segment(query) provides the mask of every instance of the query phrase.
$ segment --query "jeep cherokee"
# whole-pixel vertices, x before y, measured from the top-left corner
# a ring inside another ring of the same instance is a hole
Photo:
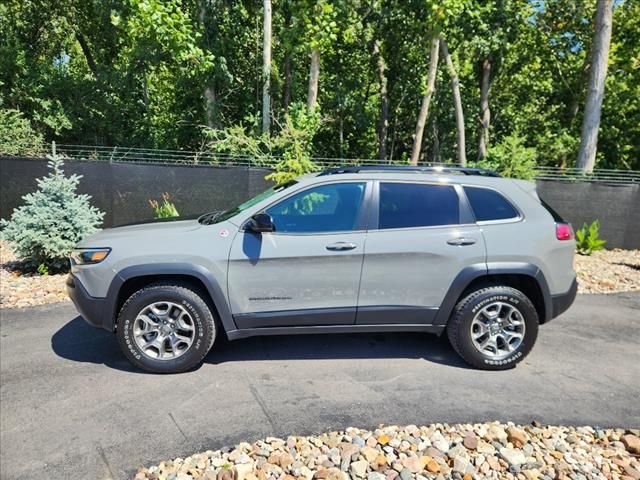
[[[575,243],[571,227],[538,197],[532,182],[502,178],[488,170],[464,168],[371,166],[335,168],[276,186],[230,210],[205,214],[197,219],[108,228],[81,242],[72,254],[67,289],[79,312],[90,324],[114,332],[125,355],[132,363],[146,371],[168,373],[188,370],[201,363],[219,335],[232,340],[257,335],[350,332],[446,332],[454,349],[472,366],[493,371],[509,368],[521,361],[533,348],[539,327],[567,309],[575,298],[577,286],[573,265]]]

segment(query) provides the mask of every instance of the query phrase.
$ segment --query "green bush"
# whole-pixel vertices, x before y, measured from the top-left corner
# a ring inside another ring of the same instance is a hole
[[[166,192],[162,194],[162,201],[161,203],[154,199],[150,199],[149,203],[152,209],[154,209],[155,214],[155,218],[160,219],[176,217],[179,217],[179,213],[174,203],[170,202],[171,198],[170,194]]]
[[[29,120],[23,118],[22,113],[16,110],[0,108],[0,153],[12,155],[34,155],[41,154],[43,150],[43,137],[33,129]]]
[[[576,232],[576,248],[578,253],[582,255],[591,255],[593,251],[603,250],[606,243],[607,242],[599,237],[599,231],[600,225],[598,220],[594,220],[588,227],[586,223]]]
[[[85,237],[97,231],[104,214],[90,204],[90,196],[76,193],[81,176],[77,175],[65,176],[63,170],[63,163],[61,158],[55,154],[48,157],[51,171],[48,175],[37,180],[38,190],[23,197],[25,204],[15,209],[10,220],[0,220],[1,237],[8,242],[19,258],[25,261],[30,268],[37,269],[41,273],[53,273],[66,270],[68,266],[67,257],[75,245]]]
[[[273,169],[275,171],[265,177],[269,180],[273,180],[277,184],[282,184],[306,173],[316,171],[317,167],[312,160],[312,141],[319,129],[321,122],[320,112],[317,107],[309,111],[304,104],[298,102],[291,105],[279,130],[272,136],[257,134],[259,117],[247,117],[249,128],[242,125],[236,125],[223,130],[206,129],[205,134],[210,141],[209,149],[217,153],[221,153],[248,157],[254,165]]]
[[[537,154],[535,149],[530,147],[525,147],[525,138],[517,133],[514,133],[506,137],[498,144],[489,149],[487,159],[473,163],[480,168],[486,168],[497,172],[506,177],[528,180],[532,180],[535,175],[535,168],[537,164]]]

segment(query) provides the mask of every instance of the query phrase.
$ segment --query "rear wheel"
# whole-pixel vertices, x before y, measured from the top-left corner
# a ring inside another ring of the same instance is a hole
[[[147,371],[157,373],[176,373],[188,370],[200,364],[210,349],[216,337],[215,321],[210,308],[202,296],[188,285],[169,283],[156,283],[143,288],[134,293],[125,303],[121,309],[118,319],[117,336],[122,351],[133,364]]]
[[[502,370],[511,368],[524,359],[535,343],[538,330],[538,317],[536,309],[527,296],[519,290],[504,286],[494,286],[480,289],[469,294],[458,303],[447,327],[447,331],[450,342],[459,355],[468,363],[477,368],[488,370]]]

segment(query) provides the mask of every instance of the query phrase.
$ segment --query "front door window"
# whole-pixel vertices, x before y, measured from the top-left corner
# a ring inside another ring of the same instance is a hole
[[[339,183],[324,185],[308,189],[292,196],[267,209],[266,213],[272,217],[276,233],[312,233],[345,232],[362,229],[360,225],[362,206],[366,183]]]

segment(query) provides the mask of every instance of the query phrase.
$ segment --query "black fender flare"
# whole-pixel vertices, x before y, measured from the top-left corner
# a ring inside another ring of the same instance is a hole
[[[116,326],[118,301],[120,291],[125,282],[134,278],[161,275],[178,275],[196,278],[204,285],[217,311],[220,320],[225,331],[235,330],[236,328],[226,296],[220,284],[208,270],[200,265],[188,263],[157,263],[151,264],[135,265],[124,268],[115,275],[108,289],[105,315],[103,328],[114,332]]]
[[[442,302],[433,324],[436,325],[446,325],[458,300],[466,288],[476,279],[486,276],[506,274],[513,274],[524,275],[530,277],[536,281],[542,295],[544,306],[544,318],[540,318],[540,323],[543,323],[553,318],[553,303],[547,282],[542,271],[536,265],[525,262],[490,262],[486,263],[476,264],[465,267],[454,279]]]

